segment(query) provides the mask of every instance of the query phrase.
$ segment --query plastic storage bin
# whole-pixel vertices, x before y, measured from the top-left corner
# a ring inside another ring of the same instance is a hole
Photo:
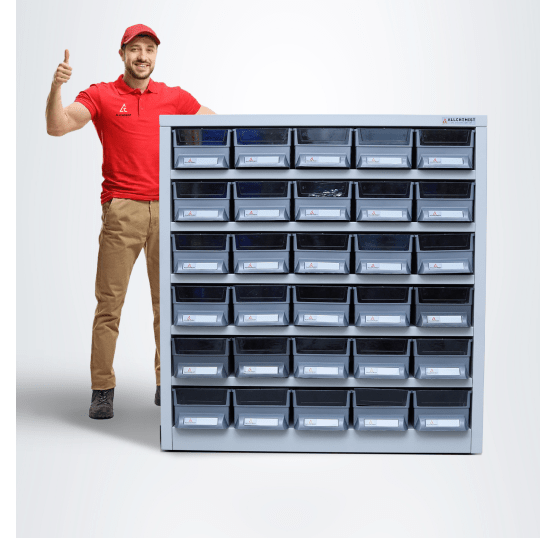
[[[234,141],[235,163],[235,168],[290,168],[291,140],[291,129],[287,128],[280,128],[270,127],[268,128],[239,128],[234,130]]]
[[[414,424],[415,431],[467,431],[470,426],[469,413],[470,415],[470,407],[471,391],[465,390],[419,390],[413,392]]]
[[[356,235],[356,274],[411,274],[411,265],[413,242],[413,235],[403,234],[393,234],[386,233],[382,234],[362,234]]]
[[[233,289],[233,297],[234,319],[236,326],[278,326],[289,325],[290,301],[290,287],[283,285],[236,285]]]
[[[412,215],[413,191],[412,183],[408,181],[359,181],[356,193],[356,211],[357,221],[365,222],[370,221],[412,221]]]
[[[246,181],[242,182],[236,182],[234,186],[234,199],[235,221],[289,221],[291,210],[291,182],[285,181]]]
[[[400,128],[358,128],[356,131],[356,167],[361,169],[374,168],[405,169],[410,169],[412,166],[412,157],[413,133],[412,129]]]
[[[225,338],[172,337],[173,375],[177,378],[226,378],[229,374],[229,339]]]
[[[295,128],[294,138],[295,152],[295,168],[351,168],[352,135],[352,129],[348,128],[331,128],[333,127],[307,128]]]
[[[350,221],[352,190],[353,183],[346,181],[299,181],[294,184],[295,212],[295,219],[298,221],[328,220],[341,221]]]
[[[293,404],[294,426],[295,430],[328,431],[347,431],[349,423],[350,394],[348,390],[303,390],[299,389],[292,391],[293,395]]]
[[[173,185],[174,221],[184,222],[187,221],[229,221],[230,197],[230,187],[228,182],[220,182],[202,181],[198,182],[176,181]]]
[[[414,376],[418,379],[468,379],[470,375],[470,366],[472,339],[462,338],[417,338],[414,342]]]
[[[307,326],[347,326],[349,322],[350,296],[350,288],[343,286],[315,286],[299,286],[293,287],[293,295],[294,325]]]
[[[297,233],[294,237],[294,273],[319,273],[348,274],[350,271],[350,259],[351,243],[350,236],[341,234],[311,233]]]
[[[420,129],[416,131],[416,145],[417,169],[437,169],[441,168],[456,169],[473,169],[473,155],[475,131],[470,129],[450,128],[435,128],[431,129]]]
[[[225,326],[229,324],[229,288],[225,286],[198,286],[176,285],[172,287],[173,309],[173,325],[180,326]]]
[[[410,347],[411,340],[404,338],[383,337],[381,338],[360,338],[354,339],[354,377],[358,379],[406,379],[409,377]]]
[[[474,235],[467,233],[446,233],[444,234],[424,234],[416,237],[416,248],[417,274],[468,274],[473,273],[473,255]]]
[[[416,206],[417,220],[423,222],[469,222],[473,221],[473,207],[475,186],[474,182],[454,181],[428,181],[416,183]]]
[[[174,409],[175,427],[180,430],[193,429],[201,430],[206,429],[225,429],[229,427],[230,396],[230,390],[205,387],[204,388],[186,387],[173,389],[174,395]]]
[[[239,378],[283,378],[289,376],[290,340],[286,337],[236,337],[234,340],[234,354],[235,376]]]
[[[233,236],[233,247],[234,273],[289,273],[290,241],[290,235],[283,233],[254,233],[250,234],[241,234]]]
[[[230,131],[226,129],[186,129],[182,128],[173,130],[174,164],[174,169],[229,169],[230,140]]]
[[[367,388],[363,389],[355,389],[353,393],[353,417],[354,429],[358,431],[407,431],[410,401],[410,396],[411,392],[403,389],[388,389]]]
[[[350,340],[346,338],[336,337],[335,338],[313,337],[298,337],[293,340],[294,368],[294,376],[298,378],[347,378],[349,374]]]
[[[286,430],[289,426],[289,412],[290,408],[289,393],[288,389],[239,389],[233,390],[234,423],[235,429],[275,430],[273,431]]]
[[[229,235],[223,234],[182,234],[176,233],[171,235],[173,255],[173,273],[228,273],[229,267]]]
[[[410,326],[411,296],[412,289],[406,286],[360,286],[356,288],[355,309],[355,326]]]
[[[470,327],[472,324],[472,307],[473,291],[472,287],[463,287],[455,286],[453,287],[418,287],[416,290],[416,325],[426,327]]]

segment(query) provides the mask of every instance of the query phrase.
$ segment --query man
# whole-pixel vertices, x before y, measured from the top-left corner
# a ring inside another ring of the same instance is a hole
[[[178,87],[170,87],[149,78],[153,71],[160,42],[153,30],[144,25],[138,24],[127,28],[122,39],[119,54],[124,64],[124,73],[114,82],[94,84],[77,96],[74,102],[65,108],[62,105],[60,89],[71,77],[72,69],[69,65],[69,51],[65,50],[65,58],[55,72],[46,108],[47,133],[58,137],[79,129],[92,120],[103,145],[102,226],[99,238],[99,249],[95,290],[97,302],[92,334],[91,365],[92,396],[89,417],[96,419],[108,419],[113,417],[113,400],[116,383],[113,363],[121,312],[133,266],[141,250],[145,252],[153,309],[156,347],[155,368],[157,387],[154,402],[160,406],[159,301],[159,114],[215,114],[212,110],[200,105],[192,95]]]

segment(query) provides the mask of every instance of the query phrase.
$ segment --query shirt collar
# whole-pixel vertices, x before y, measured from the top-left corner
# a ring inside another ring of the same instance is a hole
[[[127,94],[134,93],[137,89],[131,88],[123,79],[123,75],[120,75],[118,79],[115,82],[115,86],[119,94]],[[151,93],[158,93],[158,88],[155,82],[150,78],[147,88],[145,92],[147,91]]]

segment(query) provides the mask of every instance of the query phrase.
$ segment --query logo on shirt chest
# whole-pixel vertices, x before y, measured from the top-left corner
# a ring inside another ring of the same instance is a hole
[[[131,116],[131,113],[127,113],[127,109],[126,104],[123,104],[118,113],[114,114],[117,116],[122,116],[127,117]]]

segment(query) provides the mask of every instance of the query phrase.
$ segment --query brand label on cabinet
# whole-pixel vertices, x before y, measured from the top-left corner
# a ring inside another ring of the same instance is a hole
[[[426,428],[435,427],[459,427],[460,423],[459,419],[426,419]]]
[[[279,420],[276,418],[244,418],[244,425],[249,426],[277,426]]]
[[[218,264],[216,263],[194,262],[187,262],[182,264],[182,269],[187,270],[191,269],[196,270],[217,270],[218,266]]]
[[[251,314],[249,315],[243,315],[243,322],[278,322],[279,318],[278,314]]]
[[[183,212],[183,216],[186,217],[212,218],[217,218],[219,214],[220,213],[216,210],[184,210]]]
[[[245,156],[244,158],[244,162],[246,163],[263,164],[275,164],[279,163],[279,156]]]
[[[364,368],[366,376],[367,375],[393,376],[399,376],[400,372],[400,367],[366,367]]]
[[[203,367],[187,366],[182,367],[182,372],[185,376],[187,374],[191,375],[195,374],[200,375],[216,375],[219,367]]]
[[[203,158],[195,157],[184,157],[184,164],[187,165],[217,165],[218,163],[218,158],[216,157]]]
[[[312,419],[304,418],[304,426],[319,427],[338,427],[339,423],[339,419]]]
[[[214,426],[218,424],[218,418],[211,418],[191,417],[184,417],[183,420],[184,425],[198,425],[209,426],[213,425]]]

